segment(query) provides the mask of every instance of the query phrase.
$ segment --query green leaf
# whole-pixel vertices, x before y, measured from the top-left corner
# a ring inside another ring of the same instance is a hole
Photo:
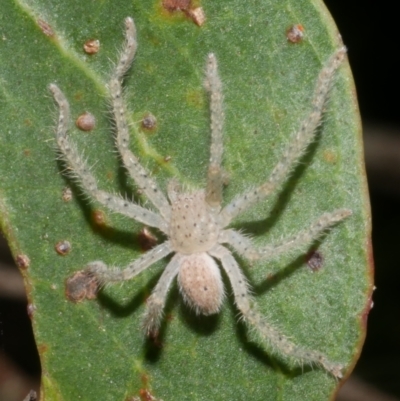
[[[336,29],[322,3],[315,0],[220,0],[195,2],[204,9],[207,20],[202,27],[182,11],[167,12],[159,0],[111,1],[3,0],[0,18],[0,81],[1,145],[0,170],[1,224],[17,261],[28,255],[31,264],[23,269],[29,300],[37,309],[32,320],[43,369],[43,400],[135,400],[150,394],[164,400],[329,400],[338,383],[321,369],[293,369],[273,357],[251,337],[239,317],[230,294],[219,316],[197,317],[183,303],[175,284],[170,292],[161,333],[156,343],[145,338],[140,327],[146,299],[166,263],[165,259],[130,282],[105,288],[96,300],[73,304],[65,298],[64,281],[91,261],[100,259],[110,265],[124,266],[141,254],[138,238],[142,225],[90,203],[63,173],[63,165],[57,161],[54,138],[57,110],[47,88],[50,82],[57,83],[69,99],[73,121],[86,110],[96,117],[96,129],[86,134],[71,125],[70,136],[87,159],[102,189],[140,198],[134,185],[127,177],[115,153],[106,86],[123,41],[123,19],[131,15],[137,24],[139,47],[134,64],[125,81],[126,96],[133,126],[131,147],[165,190],[167,182],[174,176],[189,186],[204,188],[210,143],[208,102],[203,86],[205,57],[211,51],[217,55],[224,91],[225,106],[224,167],[230,178],[223,195],[227,203],[236,194],[265,181],[300,122],[310,111],[314,82],[326,59],[341,45]],[[280,192],[241,215],[233,224],[253,236],[257,244],[271,243],[305,228],[322,213],[345,207],[351,209],[354,215],[330,231],[317,245],[324,264],[316,273],[307,268],[306,255],[286,255],[267,264],[239,262],[254,289],[254,296],[263,314],[298,345],[325,353],[331,360],[343,363],[349,373],[362,347],[372,288],[369,209],[363,161],[359,118],[353,83],[348,65],[343,65],[338,73],[320,132],[308,152]],[[304,40],[290,44],[285,31],[295,23],[304,26]],[[152,134],[138,129],[140,121],[150,111],[157,119],[157,128]],[[83,53],[83,44],[90,39],[100,40],[100,52],[90,56]],[[54,250],[59,241],[70,241],[72,249],[63,257]],[[73,201],[63,201],[63,188],[72,187]],[[282,272],[268,278],[266,271],[271,268]],[[232,293],[226,279],[227,294]],[[105,226],[98,222],[104,216]]]

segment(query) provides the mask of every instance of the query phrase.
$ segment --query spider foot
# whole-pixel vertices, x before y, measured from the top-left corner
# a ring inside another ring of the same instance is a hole
[[[155,297],[153,293],[146,301],[147,307],[143,320],[142,326],[144,331],[147,336],[152,338],[158,336],[161,322],[163,315],[163,308],[164,304],[163,300]]]

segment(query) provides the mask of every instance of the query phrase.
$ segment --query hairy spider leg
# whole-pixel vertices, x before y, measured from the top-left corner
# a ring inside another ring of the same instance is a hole
[[[158,210],[164,219],[168,219],[170,215],[170,206],[166,197],[152,178],[147,170],[140,164],[138,159],[129,149],[130,138],[128,125],[126,117],[126,108],[122,94],[122,84],[124,76],[131,66],[137,49],[136,32],[135,26],[132,18],[129,17],[125,19],[126,34],[125,32],[126,42],[119,61],[111,78],[109,86],[112,101],[112,105],[116,126],[116,145],[119,151],[124,165],[131,176],[138,186],[145,193],[147,197]]]
[[[144,316],[143,325],[144,330],[147,335],[156,335],[158,331],[163,315],[163,310],[165,305],[168,292],[172,282],[178,273],[181,263],[182,254],[175,254],[163,272],[151,294],[147,301],[147,308]]]
[[[322,215],[317,219],[306,229],[288,238],[286,238],[275,244],[256,248],[250,238],[233,229],[223,230],[220,235],[219,243],[226,243],[232,246],[236,252],[251,261],[262,259],[263,260],[270,259],[295,250],[304,250],[324,234],[327,230],[347,217],[351,215],[350,209],[338,209],[331,213],[326,213]]]
[[[54,84],[50,84],[49,88],[52,93],[55,100],[59,107],[59,119],[56,134],[56,140],[59,148],[70,169],[70,173],[73,177],[78,178],[78,182],[83,190],[89,195],[108,208],[113,211],[124,215],[150,226],[158,228],[164,232],[166,229],[166,224],[163,218],[157,214],[117,195],[110,194],[98,188],[96,180],[87,165],[78,152],[74,143],[70,141],[67,135],[68,122],[69,118],[69,105],[67,100],[61,90]]]
[[[295,364],[318,365],[330,373],[337,378],[342,378],[342,365],[329,361],[327,357],[321,353],[316,351],[304,349],[296,345],[283,335],[274,327],[266,322],[263,316],[258,312],[257,307],[249,293],[249,286],[235,259],[229,250],[221,245],[217,245],[210,253],[213,256],[220,260],[223,267],[231,283],[236,304],[242,315],[245,322],[253,329],[254,329],[271,351],[288,361]]]
[[[223,178],[221,165],[223,152],[223,126],[224,118],[223,105],[222,84],[218,72],[216,56],[211,52],[207,58],[206,70],[205,89],[209,92],[210,98],[211,139],[210,156],[207,178],[206,195],[205,199],[208,205],[218,213],[220,209],[222,200]]]
[[[96,277],[100,284],[104,285],[108,283],[130,280],[155,263],[172,252],[169,240],[165,242],[150,250],[134,261],[129,264],[126,268],[122,269],[117,267],[109,268],[103,261],[94,261],[87,264],[86,271]]]
[[[325,103],[335,75],[336,71],[344,60],[347,51],[345,47],[340,47],[328,60],[319,75],[316,83],[312,100],[312,111],[302,123],[300,128],[291,139],[288,146],[266,182],[250,191],[238,196],[221,211],[223,226],[227,226],[232,220],[246,209],[262,200],[269,195],[288,177],[298,161],[314,138],[316,133],[316,129],[320,123]]]

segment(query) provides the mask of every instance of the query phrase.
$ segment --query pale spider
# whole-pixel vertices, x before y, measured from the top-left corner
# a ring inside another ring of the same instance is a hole
[[[124,75],[131,66],[137,48],[136,33],[133,19],[128,17],[125,21],[126,29],[126,42],[119,61],[112,76],[109,86],[116,127],[116,145],[126,169],[159,213],[140,206],[117,195],[107,193],[98,188],[96,180],[87,165],[67,135],[67,128],[69,117],[69,104],[61,90],[53,83],[49,87],[59,107],[59,119],[56,136],[58,146],[73,175],[77,177],[84,191],[90,196],[111,210],[132,218],[148,226],[157,228],[169,238],[165,242],[153,248],[123,269],[110,269],[101,261],[95,261],[88,264],[85,271],[96,278],[101,285],[131,279],[168,254],[174,253],[147,301],[144,323],[146,334],[155,334],[159,328],[168,291],[173,280],[177,276],[180,291],[186,303],[199,314],[210,315],[220,311],[224,297],[224,288],[217,259],[225,271],[231,283],[236,304],[245,322],[256,330],[271,351],[296,364],[318,365],[337,378],[342,377],[342,365],[329,361],[327,357],[317,351],[304,349],[296,345],[263,319],[250,293],[250,287],[231,251],[222,244],[227,244],[238,254],[251,261],[273,257],[295,248],[305,248],[321,236],[326,230],[352,213],[347,209],[340,209],[322,215],[303,231],[276,244],[255,248],[248,236],[228,227],[234,218],[242,212],[271,194],[288,176],[315,136],[316,127],[320,124],[324,105],[335,73],[345,57],[346,50],[343,46],[329,58],[318,77],[313,97],[311,113],[304,121],[266,182],[239,195],[222,208],[223,175],[221,166],[223,150],[222,133],[224,116],[221,79],[218,74],[216,57],[212,53],[208,55],[206,69],[206,88],[210,95],[211,133],[211,147],[206,189],[185,193],[173,179],[168,186],[168,197],[161,192],[159,187],[129,148],[129,129],[126,117],[126,108],[122,96],[122,83]]]

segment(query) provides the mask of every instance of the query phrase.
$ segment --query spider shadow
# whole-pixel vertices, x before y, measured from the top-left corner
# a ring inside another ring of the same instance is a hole
[[[177,286],[176,280],[170,289],[164,309],[164,312],[160,327],[157,333],[153,335],[148,335],[143,331],[143,346],[145,359],[150,363],[156,363],[161,357],[163,350],[165,341],[164,341],[170,322],[177,318],[192,330],[202,336],[210,336],[216,331],[220,321],[220,315],[204,316],[199,316],[193,313],[183,302],[179,301],[178,313],[175,313],[177,300],[181,299]],[[115,298],[100,290],[97,296],[97,300],[101,307],[107,309],[114,318],[121,319],[132,316],[136,317],[140,309],[159,280],[162,271],[155,275],[149,281],[144,288],[138,290],[128,303],[123,304],[115,300]]]
[[[148,294],[147,287],[136,292],[134,296],[126,303],[123,304],[115,299],[115,297],[108,295],[102,288],[98,293],[96,299],[99,305],[103,308],[109,311],[113,318],[122,319],[130,316],[134,316],[137,311],[145,301]]]
[[[240,340],[244,349],[257,360],[269,366],[274,369],[278,369],[287,376],[292,378],[303,374],[307,372],[313,371],[313,366],[307,365],[292,367],[291,368],[283,358],[276,355],[269,355],[266,349],[256,344],[251,338],[249,330],[243,321],[239,321],[236,330],[237,336]],[[324,235],[310,245],[308,251],[300,255],[285,267],[263,281],[259,284],[251,286],[253,295],[255,296],[255,300],[257,303],[257,296],[261,295],[278,285],[287,278],[289,277],[297,270],[304,267],[307,257],[312,252],[316,252],[328,233],[325,233]],[[231,296],[232,300],[231,306],[234,301],[233,296]],[[313,273],[314,274],[318,274],[318,270]]]
[[[260,340],[252,340],[251,329],[241,319],[236,326],[236,334],[238,339],[241,343],[244,350],[250,355],[261,363],[270,367],[271,369],[278,370],[288,377],[296,377],[313,370],[313,367],[308,365],[294,367],[290,367],[283,357],[276,355],[270,355],[266,349],[259,344]],[[257,297],[263,294],[293,274],[297,270],[303,266],[305,262],[305,255],[301,254],[283,269],[280,270],[272,276],[267,278],[259,284],[251,287],[252,293],[255,297],[257,303]],[[231,313],[237,316],[237,310],[234,304],[234,298],[232,294],[229,297]],[[309,250],[317,250],[324,238],[321,238],[310,245]]]
[[[218,328],[221,322],[221,313],[205,316],[207,315],[199,315],[191,308],[183,302],[180,302],[179,313],[182,322],[193,332],[194,332],[200,336],[211,336]],[[182,296],[180,299],[182,300]]]
[[[66,186],[71,188],[72,193],[77,195],[73,198],[77,203],[88,226],[90,226],[93,234],[101,237],[109,242],[127,249],[139,251],[143,251],[140,247],[137,237],[139,233],[136,227],[129,231],[117,229],[112,226],[107,224],[107,222],[101,223],[96,223],[96,219],[94,216],[97,211],[107,213],[114,213],[102,206],[98,209],[86,200],[89,198],[84,193],[80,185],[72,178],[63,174],[62,175]],[[127,198],[131,200],[133,192],[130,188],[127,182],[126,173],[125,175],[125,179],[124,190],[126,188]],[[60,171],[65,171],[65,163],[61,160],[57,160]],[[118,175],[122,175],[123,166],[120,166]],[[157,237],[160,237],[158,233],[157,231]],[[123,181],[122,177],[119,181]]]
[[[101,307],[107,309],[114,318],[121,319],[132,317],[141,319],[137,317],[138,311],[145,303],[152,290],[156,285],[162,272],[160,272],[155,274],[141,290],[138,290],[128,303],[123,304],[115,300],[115,298],[100,290],[97,296],[97,301]],[[163,349],[164,339],[166,332],[168,322],[173,319],[172,310],[177,298],[177,290],[176,285],[173,285],[170,290],[168,298],[164,308],[164,318],[162,319],[160,328],[157,334],[148,336],[143,329],[143,343],[145,358],[150,362],[156,362],[160,357]],[[136,331],[138,327],[134,326]]]
[[[156,336],[146,336],[145,353],[146,360],[151,363],[156,363],[160,358],[163,351],[164,338],[165,338],[170,322],[179,317],[180,322],[190,330],[200,336],[211,336],[218,328],[222,316],[218,314],[207,316],[196,314],[183,302],[175,281],[170,290],[164,310],[164,317],[161,324],[160,329]],[[177,299],[179,304],[177,309]],[[173,312],[174,308],[178,312]]]
[[[327,233],[321,236],[318,240],[316,240],[309,246],[307,251],[303,252],[293,259],[293,261],[288,264],[283,268],[276,271],[268,276],[260,283],[256,285],[252,285],[253,293],[258,296],[268,291],[272,288],[278,285],[293,274],[298,270],[302,268],[307,261],[307,257],[313,252],[317,251],[327,234]],[[274,262],[268,262],[272,264]],[[315,274],[319,274],[316,271]]]
[[[307,151],[299,160],[296,167],[283,185],[268,216],[262,220],[241,223],[239,227],[234,224],[231,225],[234,228],[256,236],[264,234],[272,227],[274,226],[284,212],[291,199],[292,195],[309,165],[313,159],[318,148],[321,126],[317,128],[317,132],[315,136],[316,139],[308,146]]]
[[[169,323],[175,319],[173,311],[176,301],[178,298],[178,290],[174,282],[171,287],[166,301],[163,310],[163,315],[158,332],[153,335],[147,335],[144,332],[144,345],[143,343],[144,351],[144,357],[147,362],[154,364],[158,362],[162,355],[164,347],[166,334],[168,329]],[[154,286],[155,286],[159,278],[159,275],[154,282]]]
[[[236,336],[242,345],[242,349],[246,352],[253,358],[274,371],[278,370],[287,377],[295,378],[313,370],[311,366],[291,367],[281,358],[275,355],[269,355],[267,351],[254,340],[253,341],[250,334],[249,336],[249,330],[243,321],[239,321],[236,326]],[[235,314],[235,310],[233,308],[231,313]]]

